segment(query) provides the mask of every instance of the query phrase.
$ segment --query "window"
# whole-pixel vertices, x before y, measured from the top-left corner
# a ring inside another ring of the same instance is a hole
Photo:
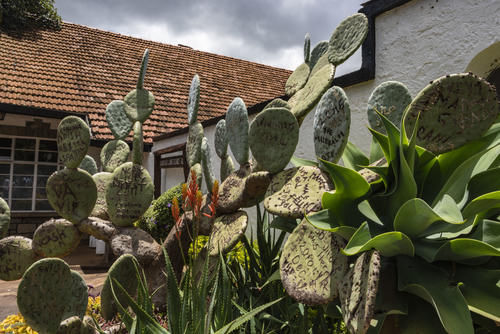
[[[58,170],[57,142],[54,140],[35,138],[15,137],[0,137],[0,197],[4,198],[8,203],[12,211],[54,211],[47,200],[45,188],[48,177],[54,172]]]

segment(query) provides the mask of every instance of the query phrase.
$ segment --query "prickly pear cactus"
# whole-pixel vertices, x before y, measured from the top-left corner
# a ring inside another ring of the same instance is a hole
[[[121,100],[115,100],[108,104],[106,111],[106,119],[108,126],[112,133],[115,138],[121,140],[126,138],[132,129],[133,123],[127,116],[125,112],[124,102]]]
[[[348,140],[350,125],[350,110],[348,98],[345,93],[340,87],[335,86],[326,91],[316,108],[313,125],[314,141],[315,152],[316,156],[324,160],[336,163],[341,157]]]
[[[277,99],[274,99],[265,106],[263,110],[265,110],[269,108],[285,108],[289,110],[291,110],[291,108],[287,102],[279,98],[275,98]]]
[[[92,211],[97,199],[97,190],[96,185],[91,175],[84,171],[79,169],[72,169],[66,168],[52,174],[49,178],[46,185],[47,198],[54,209],[64,218],[76,224],[88,217]]]
[[[249,159],[248,132],[249,128],[248,115],[245,104],[241,98],[235,98],[228,108],[225,119],[229,145],[234,156],[237,162],[241,165],[248,163]]]
[[[203,186],[202,185],[203,174],[203,170],[201,164],[199,163],[197,163],[190,168],[190,172],[188,176],[188,179],[186,183],[189,184],[191,183],[191,178],[192,172],[194,172],[196,177],[196,181],[199,187]]]
[[[55,258],[41,259],[30,266],[23,276],[22,280],[19,285],[17,293],[17,304],[20,312],[31,327],[37,331],[44,333],[56,333],[62,321],[73,316],[84,317],[85,312],[88,300],[87,287],[80,275],[71,271],[68,265],[62,260]]]
[[[189,125],[194,124],[197,120],[198,111],[199,107],[200,93],[200,81],[199,77],[196,73],[192,80],[190,88],[187,106],[188,114],[188,121]]]
[[[143,138],[142,123],[138,121],[137,120],[134,124],[133,129],[133,141],[132,162],[135,164],[142,164],[143,158]]]
[[[59,159],[67,168],[77,168],[86,155],[90,142],[90,130],[86,123],[81,118],[74,116],[66,116],[59,124],[57,132],[57,142]]]
[[[304,43],[304,61],[305,63],[309,63],[310,59],[310,35],[308,32],[305,36]]]
[[[217,155],[221,159],[227,155],[228,140],[227,136],[226,123],[224,119],[222,119],[217,123],[215,131],[214,142],[215,150]]]
[[[33,251],[38,255],[42,257],[63,257],[69,254],[76,249],[79,244],[81,237],[81,235],[77,227],[72,223],[64,219],[54,219],[52,218],[42,224],[35,230],[32,243]]]
[[[201,150],[201,155],[203,174],[205,181],[206,186],[208,191],[211,192],[215,178],[215,176],[213,172],[211,159],[210,148],[208,142],[208,140],[205,136],[202,141]]]
[[[107,211],[106,196],[106,192],[108,188],[112,181],[113,174],[108,172],[102,172],[92,175],[93,179],[96,185],[97,191],[97,197],[95,205],[91,213],[91,216],[96,217],[103,219],[110,219]]]
[[[61,322],[60,326],[56,334],[94,334],[95,331],[92,325],[94,321],[89,316],[85,316],[83,320],[76,316],[73,316]]]
[[[381,258],[377,251],[363,252],[356,260],[353,267],[351,267],[345,276],[339,289],[339,294],[342,310],[343,320],[350,333],[357,334],[366,333],[370,325],[371,318],[373,319],[376,296],[377,295],[381,264]]]
[[[229,175],[233,173],[235,169],[234,164],[231,157],[228,155],[224,156],[226,157],[221,158],[220,174],[221,182],[223,182]]]
[[[371,128],[381,133],[385,134],[386,130],[381,121],[379,115],[374,111],[376,110],[390,120],[395,126],[399,128],[403,114],[407,106],[411,103],[412,99],[408,89],[404,84],[396,81],[387,81],[376,87],[369,98],[367,110],[368,120]]]
[[[10,209],[7,203],[4,199],[0,197],[0,239],[6,237],[8,233],[10,222]]]
[[[328,53],[324,53],[321,57],[319,57],[314,65],[315,66],[311,66],[311,71],[309,76],[312,78],[316,73],[324,67],[326,66],[330,66],[331,64],[328,59]]]
[[[119,257],[110,268],[102,289],[101,296],[101,315],[107,320],[111,320],[117,313],[117,307],[111,288],[111,280],[115,279],[130,293],[136,291],[138,282],[135,269],[140,267],[136,259],[131,254],[127,254]],[[114,289],[119,301],[122,305],[126,305],[123,295],[119,291],[115,284]]]
[[[348,268],[347,256],[340,251],[346,244],[342,238],[331,232],[315,228],[304,219],[294,230],[285,244],[280,260],[281,281],[288,294],[300,302],[310,305],[317,305],[326,304],[338,296],[338,289]]]
[[[248,215],[243,211],[239,211],[234,213],[223,215],[215,219],[210,237],[209,247],[208,251],[210,256],[218,256],[219,253],[225,253],[229,251],[233,248],[244,233],[247,227]]]
[[[108,208],[108,214],[112,222],[118,226],[129,226],[143,214],[149,206],[153,198],[154,192],[154,188],[152,180],[146,169],[142,166],[131,162],[127,162],[119,167],[114,171],[111,183],[108,187],[106,194],[106,201]]]
[[[219,193],[218,210],[223,213],[229,213],[234,212],[239,209],[242,205],[244,201],[244,193],[245,189],[246,179],[251,172],[251,166],[248,164],[240,167],[240,169],[228,176],[221,184],[219,188]]]
[[[459,147],[467,142],[477,139],[493,124],[499,113],[499,106],[494,87],[485,80],[471,74],[454,74],[439,78],[428,85],[414,98],[405,113],[405,125],[407,133],[411,133],[419,116],[417,134],[417,145],[422,146],[436,154],[443,153]]]
[[[310,166],[303,166],[285,170],[277,174],[273,177],[265,195],[264,204],[266,210],[273,214],[285,217],[296,218],[302,218],[305,213],[316,212],[321,210],[321,199],[323,192],[333,189],[333,185],[326,174],[322,172],[319,168]]]
[[[117,232],[113,234],[110,240],[110,243],[113,254],[118,257],[124,254],[132,254],[141,264],[146,265],[152,262],[161,252],[161,247],[153,238],[150,234],[139,228],[132,227],[128,228],[118,228]]]
[[[269,185],[271,182],[271,174],[266,171],[260,171],[256,172],[252,172],[246,179],[245,182],[245,186],[243,196],[243,201],[241,205],[242,208],[246,208],[255,206],[262,201]]]
[[[329,42],[328,57],[330,62],[336,66],[338,66],[346,60],[361,46],[367,35],[368,29],[368,20],[366,16],[360,12],[347,18],[340,23],[335,30],[332,35]]]
[[[287,108],[267,108],[257,115],[250,125],[249,134],[249,144],[254,158],[262,169],[275,174],[285,168],[293,154],[297,145],[299,137],[299,125],[294,115]]]
[[[315,46],[311,52],[310,60],[309,62],[309,66],[311,69],[311,75],[313,75],[312,69],[314,68],[318,61],[323,55],[327,53],[328,47],[328,41],[321,41]]]
[[[304,87],[306,83],[310,73],[310,68],[307,63],[303,63],[298,66],[290,76],[287,81],[285,85],[285,94],[288,96],[293,96],[297,92],[303,87]]]
[[[100,156],[101,163],[103,168],[103,171],[111,173],[119,166],[127,161],[130,151],[130,149],[127,143],[121,140],[112,140],[105,144],[101,151]]]
[[[95,161],[91,156],[87,155],[86,154],[84,158],[78,167],[79,168],[86,171],[87,172],[91,175],[93,175],[97,173],[98,169],[97,170],[97,165]]]
[[[188,137],[186,145],[186,153],[188,165],[190,168],[196,164],[201,162],[201,147],[202,141],[204,137],[204,132],[202,124],[197,121],[189,127]]]
[[[36,256],[32,248],[32,240],[28,238],[20,236],[12,236],[0,239],[0,280],[11,281],[21,278],[26,269],[36,261]]]
[[[300,124],[310,111],[312,110],[323,94],[332,84],[335,72],[335,66],[331,64],[324,66],[311,77],[309,79],[304,87],[300,90],[288,101],[291,106],[291,111],[295,116]]]
[[[154,109],[155,99],[152,93],[147,90],[143,88],[144,80],[146,72],[149,56],[149,50],[146,48],[143,58],[139,75],[139,77],[136,89],[133,90],[125,96],[124,101],[124,108],[125,112],[129,119],[133,122],[139,121],[142,123],[148,118]]]
[[[105,241],[109,241],[114,234],[115,234],[117,230],[111,222],[94,217],[90,217],[85,219],[78,225],[78,229],[83,233],[86,233],[93,236],[98,239]]]

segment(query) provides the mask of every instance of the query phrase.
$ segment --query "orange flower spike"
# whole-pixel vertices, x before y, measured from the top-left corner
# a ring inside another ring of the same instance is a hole
[[[198,218],[200,216],[201,206],[203,200],[203,196],[201,190],[199,190],[196,192],[196,196],[195,209],[195,213]]]
[[[172,215],[176,223],[179,219],[180,212],[179,205],[177,198],[174,197],[172,201]]]
[[[182,199],[182,203],[184,204],[188,195],[188,188],[186,183],[183,183],[181,187]]]
[[[214,207],[216,207],[218,202],[219,188],[219,184],[217,180],[215,180],[213,184],[212,190],[212,194],[211,201]]]

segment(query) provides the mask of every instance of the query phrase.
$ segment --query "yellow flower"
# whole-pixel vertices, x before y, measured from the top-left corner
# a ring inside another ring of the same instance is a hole
[[[0,334],[39,334],[33,330],[30,326],[26,324],[25,320],[21,314],[15,314],[7,316],[0,324]]]

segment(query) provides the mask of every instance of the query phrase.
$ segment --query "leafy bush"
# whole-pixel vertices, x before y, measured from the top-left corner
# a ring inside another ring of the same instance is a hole
[[[54,5],[54,0],[0,0],[0,28],[8,31],[12,31],[21,32],[19,31],[41,28],[60,29],[61,19]]]
[[[180,184],[171,188],[162,194],[158,199],[154,200],[151,206],[137,222],[135,226],[139,227],[152,235],[155,240],[160,243],[167,237],[170,230],[175,224],[171,209],[172,201],[175,197],[180,203],[182,196],[181,191],[182,185]]]

